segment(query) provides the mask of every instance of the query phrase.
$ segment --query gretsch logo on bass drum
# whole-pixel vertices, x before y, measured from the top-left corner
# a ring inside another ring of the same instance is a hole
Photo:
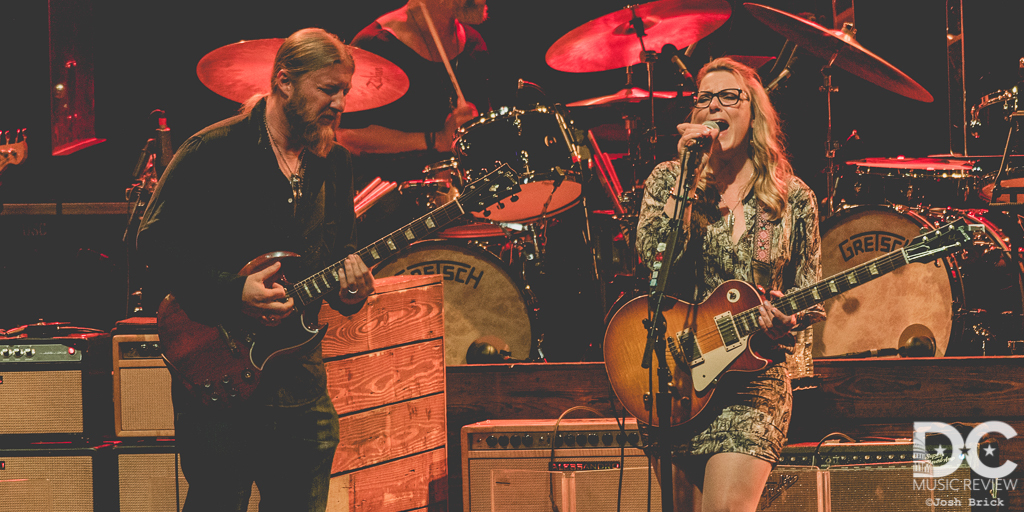
[[[435,275],[440,274],[444,276],[444,280],[470,285],[475,289],[478,287],[485,271],[476,269],[476,267],[461,262],[441,260],[434,260],[417,263],[409,266],[394,275]]]
[[[854,235],[847,239],[839,243],[837,247],[844,260],[848,261],[857,255],[863,253],[877,252],[888,253],[898,249],[906,245],[906,238],[897,234],[881,231],[871,231]]]

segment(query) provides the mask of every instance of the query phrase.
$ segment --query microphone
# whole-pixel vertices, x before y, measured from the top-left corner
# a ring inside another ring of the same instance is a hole
[[[671,62],[679,68],[684,78],[691,83],[695,83],[694,79],[683,61],[679,57],[679,53],[678,48],[671,44],[667,44],[663,46],[661,53],[670,57]]]
[[[935,340],[927,336],[917,336],[909,339],[906,344],[898,348],[889,348],[875,349],[859,352],[853,352],[832,356],[818,357],[822,359],[870,358],[879,357],[899,356],[902,357],[934,357],[936,350]]]
[[[157,176],[159,177],[169,164],[174,154],[174,150],[172,146],[171,136],[166,117],[159,117],[158,120],[157,136],[156,137],[159,142],[157,150],[158,155],[157,164]]]
[[[709,149],[715,138],[712,134],[688,141],[685,147],[692,152],[704,152]],[[723,128],[717,121],[708,120],[702,123],[703,125],[719,131]]]

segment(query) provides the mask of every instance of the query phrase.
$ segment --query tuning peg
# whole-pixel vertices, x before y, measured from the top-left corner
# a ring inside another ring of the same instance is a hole
[[[489,217],[491,215],[491,211],[489,209],[485,209],[483,212],[483,213],[485,217]]]
[[[500,202],[499,201],[496,205],[499,210],[503,210],[506,207],[504,203]]]
[[[519,199],[518,195],[514,195],[516,194],[513,195],[509,197],[510,202],[517,202]]]

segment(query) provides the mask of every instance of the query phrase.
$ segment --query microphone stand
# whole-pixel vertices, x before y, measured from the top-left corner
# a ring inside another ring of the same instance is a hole
[[[648,334],[641,367],[650,370],[653,353],[658,356],[658,388],[654,402],[658,417],[658,426],[654,430],[655,447],[653,451],[658,454],[661,478],[661,489],[662,511],[672,512],[674,499],[672,471],[671,444],[672,395],[669,390],[671,380],[666,353],[666,323],[662,313],[664,295],[673,262],[675,258],[682,218],[689,201],[689,196],[693,183],[692,177],[699,152],[685,149],[681,159],[680,179],[675,190],[676,201],[674,213],[669,222],[669,228],[666,246],[661,252],[662,259],[650,276],[653,289],[648,298],[648,318],[643,322]],[[680,401],[688,401],[689,397],[680,397]],[[649,396],[644,400],[649,406],[650,402]]]

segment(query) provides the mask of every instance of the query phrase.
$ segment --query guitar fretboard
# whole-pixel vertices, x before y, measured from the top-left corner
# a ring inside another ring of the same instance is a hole
[[[356,252],[367,266],[371,267],[408,246],[432,232],[456,220],[468,211],[480,211],[490,204],[509,196],[519,191],[518,176],[507,164],[503,164],[496,169],[467,186],[460,197],[407,224],[401,228]],[[344,259],[292,285],[287,294],[303,306],[307,306],[321,299],[329,293],[338,291],[339,285],[338,272],[344,267]]]
[[[789,294],[773,301],[773,305],[786,315],[791,315],[887,274],[907,264],[905,250],[902,249],[869,261],[833,276],[826,280]],[[759,315],[757,307],[736,315],[735,320],[741,336],[746,336],[761,329],[757,321]]]
[[[409,223],[388,235],[356,252],[369,268],[403,249],[437,229],[461,217],[464,211],[457,199]],[[344,261],[339,261],[295,284],[292,289],[290,295],[305,306],[321,299],[329,293],[338,291],[338,273],[343,271]]]

